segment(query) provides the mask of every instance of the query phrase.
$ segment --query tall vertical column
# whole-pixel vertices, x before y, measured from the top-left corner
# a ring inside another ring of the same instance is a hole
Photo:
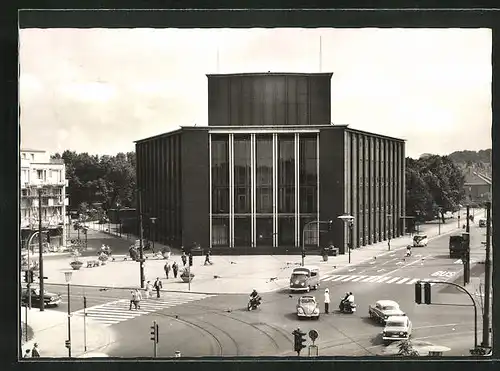
[[[251,152],[250,150],[251,158],[251,246],[252,248],[256,247],[256,145],[255,134],[251,134],[250,142],[251,146]]]
[[[278,247],[278,185],[278,170],[277,166],[278,160],[277,161],[278,156],[277,149],[278,145],[277,138],[277,134],[273,132],[272,147],[272,194],[273,216],[273,247]]]
[[[229,152],[228,156],[229,168],[229,247],[234,249],[234,134],[229,134]]]
[[[295,172],[294,170],[295,180],[294,184],[295,186],[295,245],[296,247],[300,247],[301,232],[300,225],[300,212],[299,208],[300,196],[299,171],[299,133],[294,133],[294,158]]]
[[[406,171],[405,148],[405,144],[401,142],[400,147],[400,159],[401,163],[400,168],[400,192],[399,196],[401,205],[401,215],[406,215]],[[402,226],[401,225],[402,230],[402,234],[404,234],[406,229],[406,219],[403,219]]]
[[[316,203],[317,212],[316,215],[316,220],[320,221],[320,176],[319,153],[320,155],[319,148],[319,138],[320,134],[318,133],[317,132],[316,139],[316,188],[317,186],[316,193],[316,198],[317,196]],[[316,237],[317,245],[319,248],[320,244],[320,223],[317,223],[317,232]],[[344,191],[345,193],[345,188]]]
[[[212,138],[211,134],[209,134],[208,143],[208,151],[209,159],[208,163],[209,169],[209,249],[212,249],[212,231],[213,215],[212,198],[213,194],[212,175],[212,153],[211,148],[212,142]],[[160,193],[163,194],[163,192]]]

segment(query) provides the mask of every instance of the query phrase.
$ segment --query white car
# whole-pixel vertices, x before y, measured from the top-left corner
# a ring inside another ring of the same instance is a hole
[[[390,300],[380,300],[375,303],[375,305],[369,305],[369,317],[384,325],[388,318],[392,316],[404,316],[405,314],[400,308],[398,303],[394,301]]]
[[[412,331],[412,323],[409,318],[405,315],[391,316],[386,320],[385,327],[382,333],[382,337],[385,342],[389,342],[401,340],[406,340],[410,338]]]
[[[413,238],[413,246],[416,247],[424,247],[428,245],[428,236],[426,235],[415,235]]]

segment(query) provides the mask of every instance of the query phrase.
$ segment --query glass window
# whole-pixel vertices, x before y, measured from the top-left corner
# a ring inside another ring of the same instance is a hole
[[[256,213],[272,213],[272,184],[273,166],[272,162],[273,158],[272,149],[273,149],[272,136],[266,135],[258,135],[256,138]]]
[[[288,136],[282,135],[278,137],[278,213],[295,213],[295,165],[294,142],[293,136]]]
[[[211,157],[212,165],[211,163],[212,179],[212,213],[217,214],[229,214],[229,164],[228,135],[212,135],[211,150]]]
[[[279,246],[295,246],[295,219],[292,217],[283,217],[279,216],[278,219],[278,242]]]
[[[235,217],[234,222],[234,247],[251,247],[251,221],[250,217]]]
[[[265,218],[256,218],[256,245],[260,247],[261,246],[272,246],[273,236],[273,220],[269,216]]]
[[[229,222],[228,218],[213,218],[212,223],[212,246],[229,246],[229,237],[228,239],[229,231]]]
[[[300,214],[315,214],[317,211],[317,140],[316,136],[301,135],[299,141],[299,186]]]
[[[234,170],[235,202],[235,206],[234,210],[235,214],[247,214],[251,212],[251,167],[251,144],[249,136],[235,136],[234,143]]]
[[[316,220],[316,217],[300,217],[300,230],[301,234],[300,239],[302,246],[302,236],[304,236],[305,243],[303,244],[306,246],[317,246],[318,242],[318,226],[316,223],[312,223],[307,226],[305,230],[304,229],[307,223],[311,222]],[[320,226],[320,228],[325,228],[325,226]]]

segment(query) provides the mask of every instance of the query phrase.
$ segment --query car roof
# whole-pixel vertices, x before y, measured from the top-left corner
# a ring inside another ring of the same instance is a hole
[[[305,295],[300,297],[299,296],[299,300],[304,299],[312,299],[316,300],[317,299],[313,296],[311,295]]]
[[[389,316],[386,320],[386,321],[390,321],[401,320],[408,319],[408,317],[404,315],[397,315],[395,316]]]
[[[375,303],[378,304],[381,306],[395,306],[399,307],[399,304],[397,302],[390,300],[380,300]]]

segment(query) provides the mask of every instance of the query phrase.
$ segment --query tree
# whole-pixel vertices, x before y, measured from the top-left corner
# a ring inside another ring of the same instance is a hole
[[[405,341],[401,341],[398,345],[398,355],[403,356],[419,356],[419,352],[413,348],[413,346],[409,340],[403,340]]]

